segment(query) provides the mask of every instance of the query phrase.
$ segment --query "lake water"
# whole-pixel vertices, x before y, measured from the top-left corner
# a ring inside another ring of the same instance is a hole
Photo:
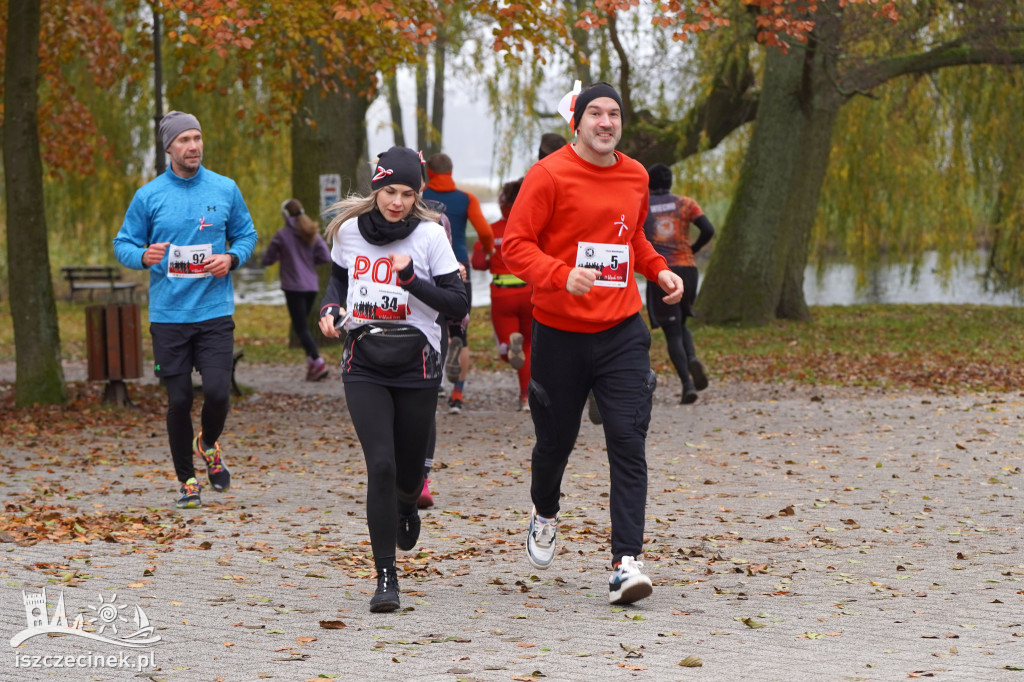
[[[937,254],[928,254],[916,280],[912,282],[910,266],[891,266],[878,269],[868,288],[857,291],[855,268],[851,265],[835,264],[826,267],[823,275],[819,280],[815,267],[809,267],[805,273],[804,292],[808,305],[846,305],[866,303],[919,304],[938,303],[1022,306],[1024,301],[1018,294],[986,292],[981,277],[983,258],[979,258],[977,264],[954,267],[948,286],[938,279],[936,266]],[[276,280],[267,281],[264,269],[259,267],[245,267],[233,273],[236,303],[284,305],[284,297]],[[489,292],[490,273],[482,271],[472,271],[471,278],[473,289],[474,306],[490,305]],[[642,277],[637,279],[643,296],[646,282]]]

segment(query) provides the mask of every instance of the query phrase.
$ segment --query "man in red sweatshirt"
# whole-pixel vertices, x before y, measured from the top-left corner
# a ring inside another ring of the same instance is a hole
[[[531,496],[534,505],[527,542],[527,555],[533,567],[547,568],[554,558],[561,479],[575,443],[588,392],[593,391],[603,420],[609,462],[612,572],[609,582],[609,602],[627,605],[652,594],[652,584],[637,558],[642,553],[647,489],[646,441],[656,377],[649,364],[650,332],[640,314],[641,300],[634,277],[635,271],[658,283],[668,304],[680,301],[684,284],[646,238],[643,227],[648,209],[648,174],[641,164],[615,150],[622,132],[622,103],[618,92],[609,83],[597,83],[579,93],[572,111],[575,141],[541,160],[529,169],[507,223],[502,248],[504,260],[514,274],[533,286],[534,320],[529,401],[537,439],[532,454]]]

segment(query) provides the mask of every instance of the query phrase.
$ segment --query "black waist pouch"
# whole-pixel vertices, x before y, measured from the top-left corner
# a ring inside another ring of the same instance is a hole
[[[422,359],[423,350],[428,342],[426,336],[414,326],[393,324],[368,324],[357,328],[348,334],[351,356],[358,364],[373,367],[385,373],[409,367]]]

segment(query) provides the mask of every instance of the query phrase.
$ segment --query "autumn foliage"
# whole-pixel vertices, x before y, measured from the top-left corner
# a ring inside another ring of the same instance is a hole
[[[180,77],[170,88],[215,92],[228,70],[243,86],[258,77],[278,95],[267,111],[238,111],[260,131],[290,117],[301,92],[314,88],[333,89],[343,84],[372,94],[378,72],[391,73],[399,64],[416,62],[415,45],[429,43],[437,37],[437,25],[451,9],[427,0],[350,0],[327,5],[313,0],[298,0],[285,5],[257,0],[123,0],[119,3],[72,0],[44,3],[41,42],[39,126],[43,158],[51,174],[90,174],[96,153],[109,159],[112,146],[99,134],[92,113],[77,94],[84,77],[96,88],[115,93],[129,86],[141,91],[152,78],[152,16],[155,11],[162,17],[165,48],[184,54]],[[569,24],[588,29],[606,24],[610,14],[639,7],[639,0],[596,0],[572,18],[557,4],[538,1],[503,3],[492,0],[475,0],[462,4],[461,12],[491,24],[492,49],[513,59],[529,45],[539,47],[567,39]],[[809,0],[742,0],[746,10],[755,14],[758,41],[785,49],[789,41],[805,41],[815,23],[808,18],[820,4]],[[678,40],[728,24],[725,2],[670,0],[657,4],[652,23]],[[897,21],[896,3],[873,0],[841,0],[840,6],[853,3],[874,5],[876,15]],[[1,22],[6,22],[7,2],[0,0]]]
[[[786,51],[790,41],[805,42],[816,24],[811,17],[818,11],[820,3],[813,0],[742,0],[742,5],[755,16],[756,38],[759,43]],[[652,19],[653,26],[672,31],[673,40],[681,41],[692,35],[730,24],[723,10],[723,2],[704,0],[696,2],[686,2],[682,0],[669,0],[657,4],[657,11]],[[587,29],[607,23],[605,15],[615,12],[624,12],[640,5],[640,0],[595,0],[593,10],[584,10],[577,25]],[[839,9],[851,4],[875,5],[874,15],[894,22],[899,19],[896,3],[876,0],[839,0]]]

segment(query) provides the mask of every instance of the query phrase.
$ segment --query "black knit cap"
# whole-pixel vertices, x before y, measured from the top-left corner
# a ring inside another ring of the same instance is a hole
[[[620,96],[613,86],[605,82],[598,82],[581,91],[577,96],[573,111],[573,131],[577,131],[582,116],[590,102],[597,98],[606,97],[613,99],[619,106],[621,112],[622,106],[622,101]]]
[[[379,154],[376,168],[371,180],[371,189],[375,191],[386,186],[398,184],[408,186],[418,193],[422,185],[422,162],[419,153],[406,147],[393,146],[385,152]]]
[[[649,179],[649,189],[654,190],[667,190],[671,189],[673,180],[672,172],[669,167],[661,163],[652,164],[648,169]]]

